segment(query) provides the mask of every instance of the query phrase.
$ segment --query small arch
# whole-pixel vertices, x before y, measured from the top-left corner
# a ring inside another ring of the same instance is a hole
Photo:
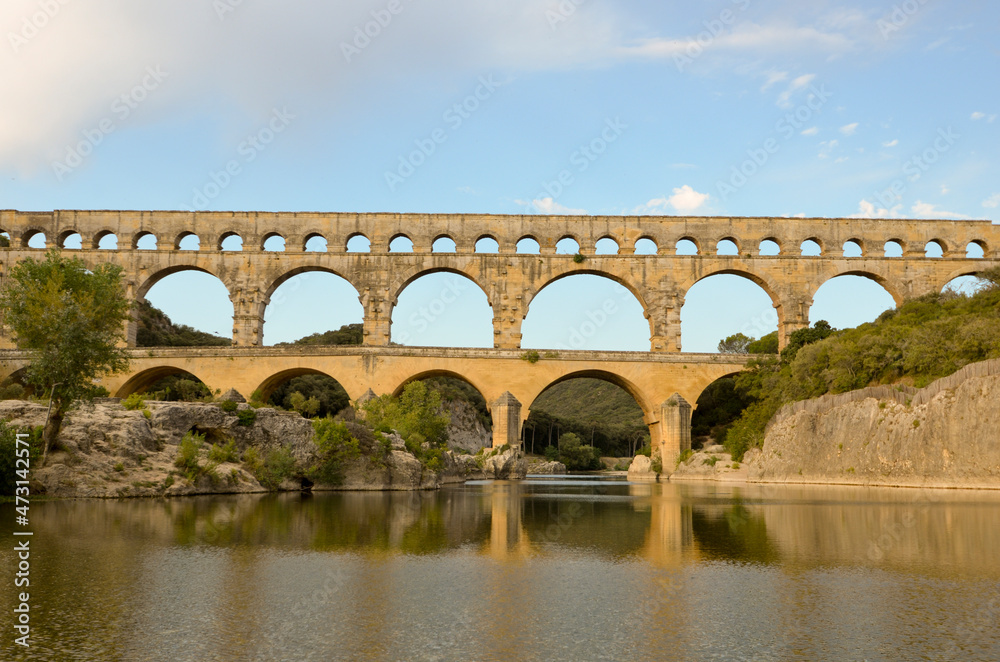
[[[390,240],[388,250],[391,253],[412,253],[414,246],[413,242],[406,234],[397,234]]]
[[[540,254],[540,244],[533,236],[525,236],[518,240],[516,247],[516,253],[521,254]]]
[[[175,241],[175,250],[188,251],[196,251],[200,250],[200,238],[192,232],[186,232],[179,234]]]
[[[942,258],[946,250],[944,242],[934,238],[925,245],[925,257],[930,258]]]
[[[6,231],[0,231],[0,248],[7,248],[11,247],[11,239],[10,234]]]
[[[656,255],[658,252],[658,245],[654,240],[648,237],[642,237],[635,242],[634,251],[634,255]]]
[[[118,250],[118,238],[116,234],[110,231],[105,230],[95,235],[93,242],[93,248],[99,250]]]
[[[721,239],[717,243],[717,255],[726,256],[739,256],[739,246],[736,240],[731,237]]]
[[[903,256],[903,244],[902,240],[892,239],[885,242],[884,247],[884,257],[890,258],[901,257]]]
[[[781,254],[781,246],[777,239],[773,238],[767,238],[761,241],[759,245],[758,252],[759,256],[776,256]]]
[[[617,255],[619,252],[619,245],[612,237],[603,237],[596,242],[595,247],[595,255]]]
[[[262,243],[262,250],[266,252],[284,252],[286,249],[286,240],[284,236],[278,233],[273,233],[273,232],[264,236]]]
[[[317,252],[324,253],[328,252],[328,240],[322,235],[317,233],[313,233],[306,236],[303,246],[303,250],[306,252]]]
[[[369,253],[371,250],[371,242],[369,238],[363,234],[359,233],[355,233],[348,237],[345,247],[348,253]]]
[[[225,252],[241,252],[243,249],[243,239],[237,232],[225,232],[220,238],[218,246],[218,250]]]
[[[37,229],[31,229],[22,234],[22,248],[46,249],[47,245],[47,239],[45,233]]]
[[[474,249],[475,253],[485,253],[490,254],[495,253],[499,253],[499,243],[493,236],[483,236],[476,241]]]
[[[967,245],[966,250],[966,258],[971,259],[984,259],[987,251],[987,247],[986,243],[980,240],[974,240]]]
[[[700,245],[696,239],[692,237],[683,237],[677,241],[675,249],[676,255],[696,255],[700,254],[701,249]]]
[[[335,415],[351,405],[350,397],[340,381],[322,372],[317,371],[293,373],[296,371],[292,370],[284,373],[286,379],[272,379],[269,384],[269,392],[264,402],[288,410],[294,410],[308,418],[321,418]],[[314,410],[304,407],[296,408],[295,397],[297,391],[307,400],[315,399]]]
[[[457,250],[456,242],[450,237],[446,235],[442,235],[435,239],[432,244],[432,253],[455,253]]]
[[[58,244],[62,249],[69,250],[78,250],[82,249],[82,235],[74,230],[71,230],[61,233]]]
[[[862,257],[864,254],[863,244],[861,240],[855,239],[850,239],[843,244],[843,257]]]
[[[821,241],[817,238],[813,237],[802,242],[800,246],[800,254],[803,256],[821,256],[823,253],[823,246]]]
[[[578,241],[572,236],[565,236],[556,242],[556,254],[564,254],[573,255],[580,252],[580,246]]]
[[[133,235],[132,244],[132,248],[135,250],[158,250],[158,241],[156,235],[147,231],[140,231]]]

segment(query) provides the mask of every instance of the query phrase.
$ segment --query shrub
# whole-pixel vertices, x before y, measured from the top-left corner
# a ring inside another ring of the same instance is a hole
[[[433,447],[444,446],[447,441],[447,428],[450,422],[450,414],[444,411],[440,394],[435,390],[429,389],[421,380],[407,384],[399,398],[385,395],[369,400],[362,405],[367,423],[375,430],[383,432],[395,431],[406,441],[418,441],[418,445],[426,441]]]
[[[132,411],[146,409],[145,394],[133,393],[123,400],[121,404],[126,409]]]
[[[238,404],[234,401],[229,400],[225,400],[218,403],[217,404],[218,407],[225,412],[230,413],[235,413],[238,409]]]
[[[0,386],[0,400],[24,400],[26,395],[26,390],[24,386],[18,383],[11,383]]]
[[[239,425],[246,427],[250,427],[254,425],[256,418],[256,410],[251,408],[239,410],[236,413],[238,419]]]
[[[296,461],[288,448],[282,447],[271,451],[262,459],[256,448],[248,448],[243,455],[243,461],[248,471],[265,487],[272,490],[277,489],[283,481],[296,475],[297,470]]]
[[[680,454],[677,461],[678,467],[681,463],[685,463],[694,455],[694,451],[690,449],[684,449]]]
[[[534,350],[530,350],[523,353],[520,358],[526,361],[531,364],[537,363],[541,357],[538,352]]]
[[[560,461],[570,470],[591,470],[603,468],[600,458],[600,452],[592,446],[584,446],[582,441],[575,433],[566,433],[561,436],[559,442]]]
[[[235,440],[231,439],[223,445],[213,444],[208,452],[208,456],[209,460],[217,463],[236,462],[239,460],[239,453],[236,447]]]
[[[314,430],[313,441],[317,448],[316,459],[306,472],[307,477],[314,482],[330,485],[338,485],[343,481],[342,466],[345,461],[361,456],[359,442],[350,432],[345,424],[334,420],[329,416],[325,418],[313,420],[312,425]]]
[[[647,443],[643,446],[637,451],[637,455],[644,455],[651,458],[652,452],[651,442]]]
[[[575,253],[573,257],[573,261],[578,264],[584,262],[585,258],[585,256],[579,253]]]
[[[28,457],[30,469],[26,473],[18,474],[17,471],[24,471],[23,464],[18,466],[16,462],[18,446],[16,440],[17,429],[0,420],[0,496],[15,496],[18,480],[30,479],[33,470],[42,455],[41,427],[28,430]]]
[[[558,461],[559,457],[559,452],[556,446],[548,445],[544,450],[544,454],[547,460],[552,461]]]

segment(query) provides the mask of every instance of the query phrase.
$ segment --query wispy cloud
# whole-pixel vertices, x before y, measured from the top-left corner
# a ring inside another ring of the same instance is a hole
[[[894,147],[898,145],[899,144],[899,140],[897,139],[893,139],[893,140],[882,143],[882,146],[888,148]]]
[[[684,185],[678,188],[673,188],[672,195],[653,199],[633,210],[637,214],[668,214],[671,210],[683,213],[691,213],[696,211],[708,202],[710,195],[698,192],[688,185]]]
[[[801,135],[806,136],[812,136],[817,135],[819,131],[818,127],[814,127],[816,126],[801,131]]]
[[[996,193],[991,196],[982,202],[982,206],[988,208],[996,208],[1000,207],[1000,193]]]
[[[517,200],[516,202],[521,205],[528,206],[538,213],[549,215],[588,215],[587,210],[567,207],[557,202],[552,197],[545,197],[547,198],[535,199],[528,202]]]
[[[859,126],[859,123],[855,122],[843,126],[839,129],[842,134],[846,136],[851,136],[855,134]]]
[[[998,115],[994,114],[989,115],[986,113],[980,111],[976,111],[971,114],[971,118],[973,121],[977,121],[985,119],[990,123],[994,122]]]
[[[917,200],[911,209],[912,213],[918,217],[940,219],[952,219],[961,220],[970,218],[969,216],[944,210],[931,203],[927,203]]]
[[[777,104],[781,107],[786,108],[792,105],[790,100],[794,93],[806,87],[816,78],[816,74],[805,74],[794,79],[778,97]]]

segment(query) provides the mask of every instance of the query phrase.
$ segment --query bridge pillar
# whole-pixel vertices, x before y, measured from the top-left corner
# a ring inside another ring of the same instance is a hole
[[[521,404],[508,390],[502,394],[499,398],[490,404],[490,408],[493,426],[493,447],[497,448],[507,444],[513,448],[520,446]]]
[[[792,334],[798,330],[809,327],[809,311],[813,302],[811,299],[804,299],[785,306],[775,306],[778,310],[779,324],[779,331],[778,335],[779,345],[779,351],[784,349],[787,345]]]
[[[494,331],[494,349],[520,349],[522,339],[521,328],[523,317],[518,307],[501,304],[495,312],[493,321]]]
[[[660,406],[660,453],[662,465],[665,474],[671,473],[682,451],[691,449],[691,417],[692,407],[680,394],[675,393]]]
[[[233,346],[263,346],[263,336],[264,312],[270,301],[269,297],[264,296],[258,288],[254,287],[236,289],[231,297],[234,307],[234,325],[232,342]]]
[[[661,302],[650,306],[646,313],[651,325],[651,352],[681,352],[681,311],[685,298],[682,292],[672,292],[663,296]]]
[[[368,292],[362,299],[364,309],[363,330],[363,345],[370,346],[389,346],[391,337],[391,308],[387,303],[387,298]]]

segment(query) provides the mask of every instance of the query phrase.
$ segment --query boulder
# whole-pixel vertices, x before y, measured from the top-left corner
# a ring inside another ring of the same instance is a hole
[[[628,469],[627,476],[628,480],[633,481],[652,481],[654,482],[658,480],[658,475],[653,471],[651,459],[644,455],[636,455]]]
[[[528,469],[531,474],[567,474],[567,468],[563,463],[556,461],[550,461],[548,462],[539,462],[529,465]]]
[[[484,458],[483,467],[484,476],[489,479],[504,480],[514,480],[523,479],[527,474],[527,463],[520,450],[516,448],[509,448],[501,453],[489,454]]]
[[[227,401],[239,403],[247,403],[246,399],[236,390],[232,388],[219,397],[219,401]]]

